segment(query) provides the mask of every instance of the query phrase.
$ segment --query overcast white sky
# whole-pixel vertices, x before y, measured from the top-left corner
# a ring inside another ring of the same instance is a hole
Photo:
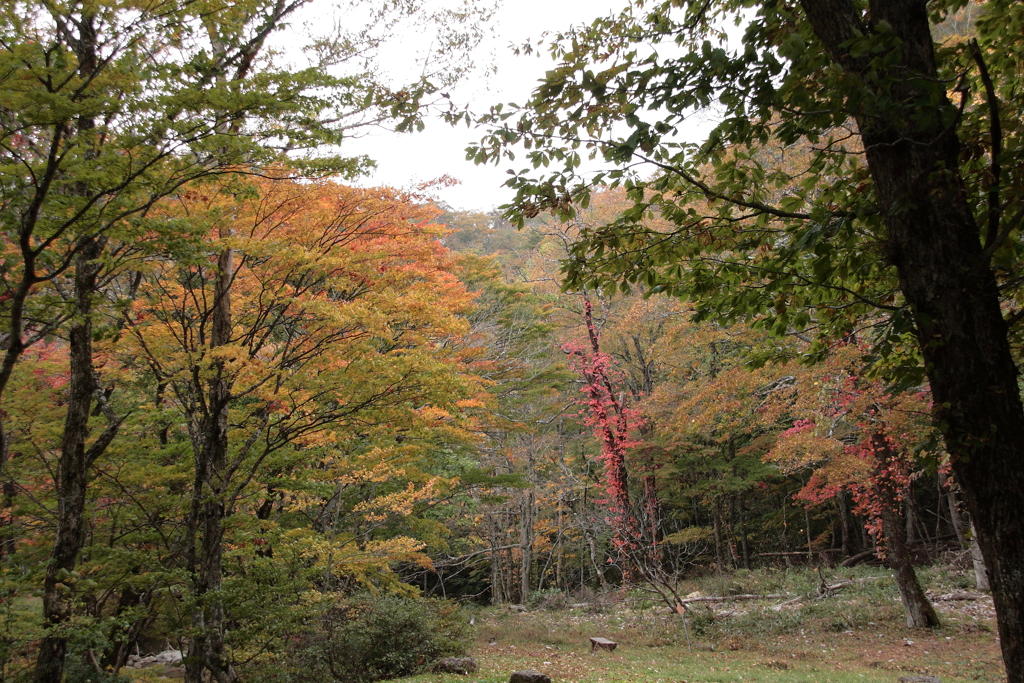
[[[501,186],[508,177],[505,166],[477,166],[465,160],[465,147],[480,139],[482,132],[461,126],[454,129],[440,120],[430,120],[424,132],[400,135],[380,132],[349,142],[342,150],[352,154],[365,154],[377,161],[378,171],[358,184],[404,187],[447,174],[461,181],[460,185],[440,191],[440,198],[455,208],[469,210],[487,210],[509,201],[513,193]],[[493,54],[498,73],[485,83],[478,79],[453,92],[456,100],[469,103],[472,109],[481,110],[498,103],[525,101],[537,82],[552,65],[546,52],[530,57],[512,55],[510,44],[520,45],[528,39],[537,39],[545,31],[555,32],[622,8],[625,0],[504,0],[493,21],[494,35],[479,51],[483,54]],[[409,58],[398,42],[381,59],[385,65],[392,60],[398,65]]]

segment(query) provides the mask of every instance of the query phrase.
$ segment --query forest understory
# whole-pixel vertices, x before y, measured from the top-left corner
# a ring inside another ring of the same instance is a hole
[[[747,681],[770,683],[893,683],[902,676],[929,675],[947,683],[1004,681],[991,597],[976,594],[969,571],[939,562],[919,572],[944,624],[936,630],[907,629],[891,573],[880,567],[822,569],[831,583],[850,582],[826,597],[819,595],[821,574],[812,568],[799,568],[732,572],[683,582],[681,589],[700,596],[780,593],[795,597],[692,604],[687,614],[690,643],[678,617],[636,590],[566,595],[551,591],[535,597],[526,612],[509,606],[477,609],[473,654],[481,668],[474,676],[426,674],[403,681],[506,683],[512,670],[534,669],[564,683],[701,683]],[[590,651],[589,637],[604,636],[619,643],[615,651]]]

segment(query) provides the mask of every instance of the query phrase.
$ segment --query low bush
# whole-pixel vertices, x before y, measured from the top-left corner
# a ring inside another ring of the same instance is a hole
[[[444,600],[363,594],[339,600],[323,611],[306,632],[290,649],[285,669],[295,675],[277,675],[278,680],[308,683],[365,683],[411,675],[425,670],[442,658],[466,655],[471,640],[468,619],[456,604]]]

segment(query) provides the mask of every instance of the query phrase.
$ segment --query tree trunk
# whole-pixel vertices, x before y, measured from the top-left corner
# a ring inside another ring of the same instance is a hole
[[[854,555],[854,545],[851,532],[851,527],[853,524],[847,503],[845,491],[839,491],[836,496],[837,507],[839,511],[842,536],[842,554],[846,557]]]
[[[716,559],[716,570],[720,573],[725,569],[725,555],[723,547],[721,516],[721,502],[720,497],[715,497],[713,504],[713,526],[715,543]]]
[[[956,133],[957,110],[944,94],[947,86],[938,76],[926,4],[923,0],[873,0],[870,4],[871,21],[885,22],[903,46],[885,78],[870,78],[874,56],[854,57],[845,45],[865,29],[850,0],[801,0],[813,29],[831,56],[849,75],[879,84],[881,102],[937,102],[925,116],[856,117],[889,236],[889,255],[898,271],[901,289],[912,310],[939,423],[988,567],[999,626],[1000,642],[1009,683],[1024,683],[1024,527],[1018,512],[1024,505],[1024,468],[1020,467],[1024,430],[1024,413],[1008,338],[1008,326],[1001,313],[997,282],[990,267],[991,252],[998,246],[1000,225],[990,225],[984,248],[959,168],[960,146]]]
[[[534,537],[533,521],[534,513],[534,492],[532,488],[526,490],[522,496],[520,532],[521,566],[520,583],[521,603],[525,604],[528,600],[531,587],[531,571],[533,560],[532,552]]]
[[[598,581],[598,586],[603,588],[606,585],[606,581],[603,570],[598,559],[598,553],[595,540],[592,534],[588,533],[586,534],[589,551],[589,556]]]
[[[976,589],[987,592],[991,591],[991,586],[988,572],[984,558],[978,543],[977,538],[973,523],[971,529],[971,536],[969,548],[976,580]]]
[[[813,564],[813,552],[812,541],[811,522],[809,514],[809,509],[806,505],[803,507],[804,513],[805,531],[806,539],[808,560],[809,564]]]
[[[912,545],[917,542],[917,516],[913,494],[911,485],[908,489],[904,502],[904,515],[906,530],[906,540],[908,545]]]
[[[959,505],[955,493],[950,484],[949,478],[941,468],[938,471],[938,477],[940,489],[944,495],[950,516],[951,524],[962,549],[968,547],[968,541],[962,517],[959,510]]]
[[[207,388],[206,410],[198,427],[201,441],[195,464],[195,482],[190,519],[190,568],[193,578],[193,608],[192,623],[194,634],[190,642],[186,664],[186,683],[202,683],[207,670],[218,683],[235,683],[237,675],[230,662],[226,660],[224,644],[225,617],[223,601],[219,594],[222,588],[224,522],[229,512],[227,504],[228,483],[225,479],[227,469],[229,408],[232,399],[231,386],[223,361],[216,361]],[[231,247],[225,247],[219,255],[212,318],[211,349],[228,344],[231,338],[231,284],[234,274],[234,255]],[[197,559],[195,537],[201,531]],[[227,227],[220,237],[227,237]]]
[[[881,513],[887,563],[892,567],[906,616],[907,627],[939,627],[940,623],[937,615],[920,585],[913,567],[906,540],[904,521],[897,508],[886,504]]]
[[[740,525],[739,523],[741,545],[744,569],[750,570],[750,557],[748,544],[746,506],[742,496],[739,503],[740,511]]]
[[[939,627],[940,623],[937,615],[920,585],[913,566],[907,541],[905,516],[901,514],[901,494],[893,480],[880,478],[878,472],[893,462],[893,452],[889,441],[885,434],[879,432],[871,435],[871,445],[875,455],[875,470],[876,482],[874,489],[879,504],[885,555],[888,565],[892,568],[906,616],[907,627]]]
[[[555,585],[558,590],[562,591],[566,590],[563,574],[563,545],[564,523],[564,512],[562,508],[562,502],[560,498],[555,511],[557,522],[557,532],[554,550],[555,554]]]
[[[490,534],[491,578],[491,604],[502,604],[506,601],[504,592],[502,588],[503,584],[502,573],[502,557],[500,547],[498,523],[495,514],[488,514],[488,526]]]
[[[116,435],[120,422],[108,416],[107,429],[86,449],[89,418],[96,389],[93,362],[92,337],[92,302],[101,265],[96,260],[102,252],[102,243],[92,236],[80,239],[74,282],[76,320],[69,335],[70,377],[64,428],[58,465],[57,491],[57,529],[44,581],[43,594],[43,615],[47,631],[39,646],[34,679],[36,683],[61,683],[68,638],[63,632],[52,634],[72,617],[73,584],[67,581],[69,573],[74,570],[83,541],[83,527],[89,469],[96,458],[102,454]]]

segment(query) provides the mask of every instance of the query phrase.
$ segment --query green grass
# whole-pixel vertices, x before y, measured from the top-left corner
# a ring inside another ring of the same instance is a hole
[[[481,670],[469,677],[426,674],[404,680],[408,683],[506,683],[513,670],[534,668],[563,683],[734,683],[738,681],[765,683],[894,683],[901,675],[925,674],[939,677],[945,683],[996,682],[1005,680],[990,614],[971,612],[978,603],[939,603],[944,628],[926,631],[905,628],[896,590],[886,569],[860,568],[848,570],[825,570],[827,583],[854,578],[858,582],[820,600],[815,593],[820,581],[816,572],[805,570],[746,572],[691,581],[680,587],[683,592],[708,595],[781,593],[806,596],[798,605],[775,612],[782,599],[693,606],[688,618],[692,653],[679,619],[638,592],[604,597],[595,607],[517,612],[502,607],[477,611],[474,652]],[[938,570],[922,571],[922,581],[937,594],[964,587],[960,578]],[[620,643],[616,652],[589,652],[590,636],[604,636]]]

